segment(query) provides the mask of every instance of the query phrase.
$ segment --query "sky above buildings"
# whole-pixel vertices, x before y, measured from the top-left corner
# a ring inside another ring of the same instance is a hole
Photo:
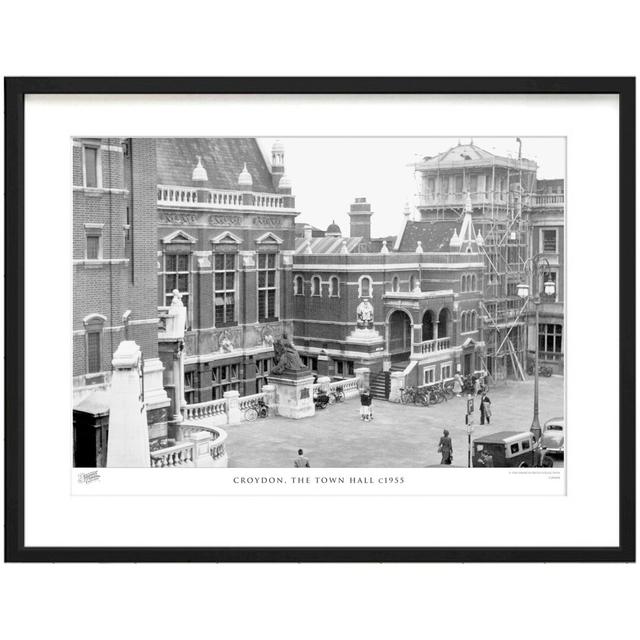
[[[301,212],[297,220],[325,229],[334,219],[345,235],[349,235],[349,206],[356,197],[366,197],[373,207],[372,234],[376,236],[398,234],[402,223],[404,206],[408,202],[413,206],[418,188],[415,175],[411,164],[425,156],[434,156],[460,143],[467,144],[472,138],[462,137],[396,138],[280,138],[285,147],[285,170],[292,182],[297,208]],[[565,178],[565,138],[522,137],[522,156],[538,163],[538,179]],[[497,138],[473,137],[474,144],[496,155],[517,157],[518,146],[515,136]],[[271,147],[276,138],[258,138],[267,159],[271,157]]]

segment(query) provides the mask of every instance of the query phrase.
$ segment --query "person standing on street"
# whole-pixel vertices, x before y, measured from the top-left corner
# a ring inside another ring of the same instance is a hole
[[[310,463],[308,458],[304,456],[304,453],[302,449],[299,449],[297,458],[294,461],[294,468],[310,468]]]
[[[442,456],[440,464],[450,465],[452,461],[452,455],[453,451],[451,438],[450,438],[448,430],[444,429],[443,431],[443,435],[440,439],[438,449]]]
[[[370,392],[368,388],[364,388],[360,395],[361,407],[360,414],[361,412],[361,419],[364,421],[369,421],[372,419],[371,404],[371,396]]]
[[[490,419],[492,414],[491,409],[491,401],[488,395],[485,393],[481,396],[480,409],[481,419],[480,424],[484,426],[485,422],[490,425]]]

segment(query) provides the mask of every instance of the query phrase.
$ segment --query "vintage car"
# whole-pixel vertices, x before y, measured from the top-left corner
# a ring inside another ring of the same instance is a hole
[[[543,427],[540,443],[541,449],[544,454],[559,454],[564,455],[565,427],[565,423],[564,418],[558,417],[546,421]]]
[[[473,442],[472,463],[474,467],[484,467],[489,466],[484,461],[484,452],[488,452],[492,459],[492,467],[529,467],[534,466],[534,445],[533,434],[529,431],[520,432],[516,431],[502,431],[496,433],[476,438]]]

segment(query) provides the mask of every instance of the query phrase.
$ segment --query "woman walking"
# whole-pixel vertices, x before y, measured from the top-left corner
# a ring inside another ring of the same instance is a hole
[[[480,424],[484,426],[485,422],[490,425],[490,419],[492,414],[491,409],[491,401],[489,397],[486,392],[481,396],[480,409],[481,419]]]
[[[452,446],[452,442],[448,430],[444,429],[443,431],[443,435],[440,439],[438,449],[442,456],[441,463],[442,464],[450,465],[452,461],[452,455],[453,451]]]
[[[364,388],[360,395],[361,406],[360,410],[361,420],[365,421],[369,421],[372,419],[371,400],[371,396],[370,392],[368,388]]]

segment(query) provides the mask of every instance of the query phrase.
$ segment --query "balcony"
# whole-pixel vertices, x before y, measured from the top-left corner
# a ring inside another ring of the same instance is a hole
[[[157,204],[164,207],[179,208],[220,209],[244,211],[257,209],[269,211],[283,210],[288,211],[291,209],[285,206],[286,196],[270,193],[260,193],[210,189],[196,189],[192,187],[184,187],[169,185],[158,185],[157,194]],[[245,204],[245,195],[252,196],[253,204]]]
[[[433,340],[429,340],[413,344],[413,352],[420,355],[434,353],[446,350],[451,348],[451,337],[444,337]]]
[[[529,196],[525,202],[527,206],[534,209],[541,208],[563,208],[565,203],[565,198],[564,194],[534,194]]]

